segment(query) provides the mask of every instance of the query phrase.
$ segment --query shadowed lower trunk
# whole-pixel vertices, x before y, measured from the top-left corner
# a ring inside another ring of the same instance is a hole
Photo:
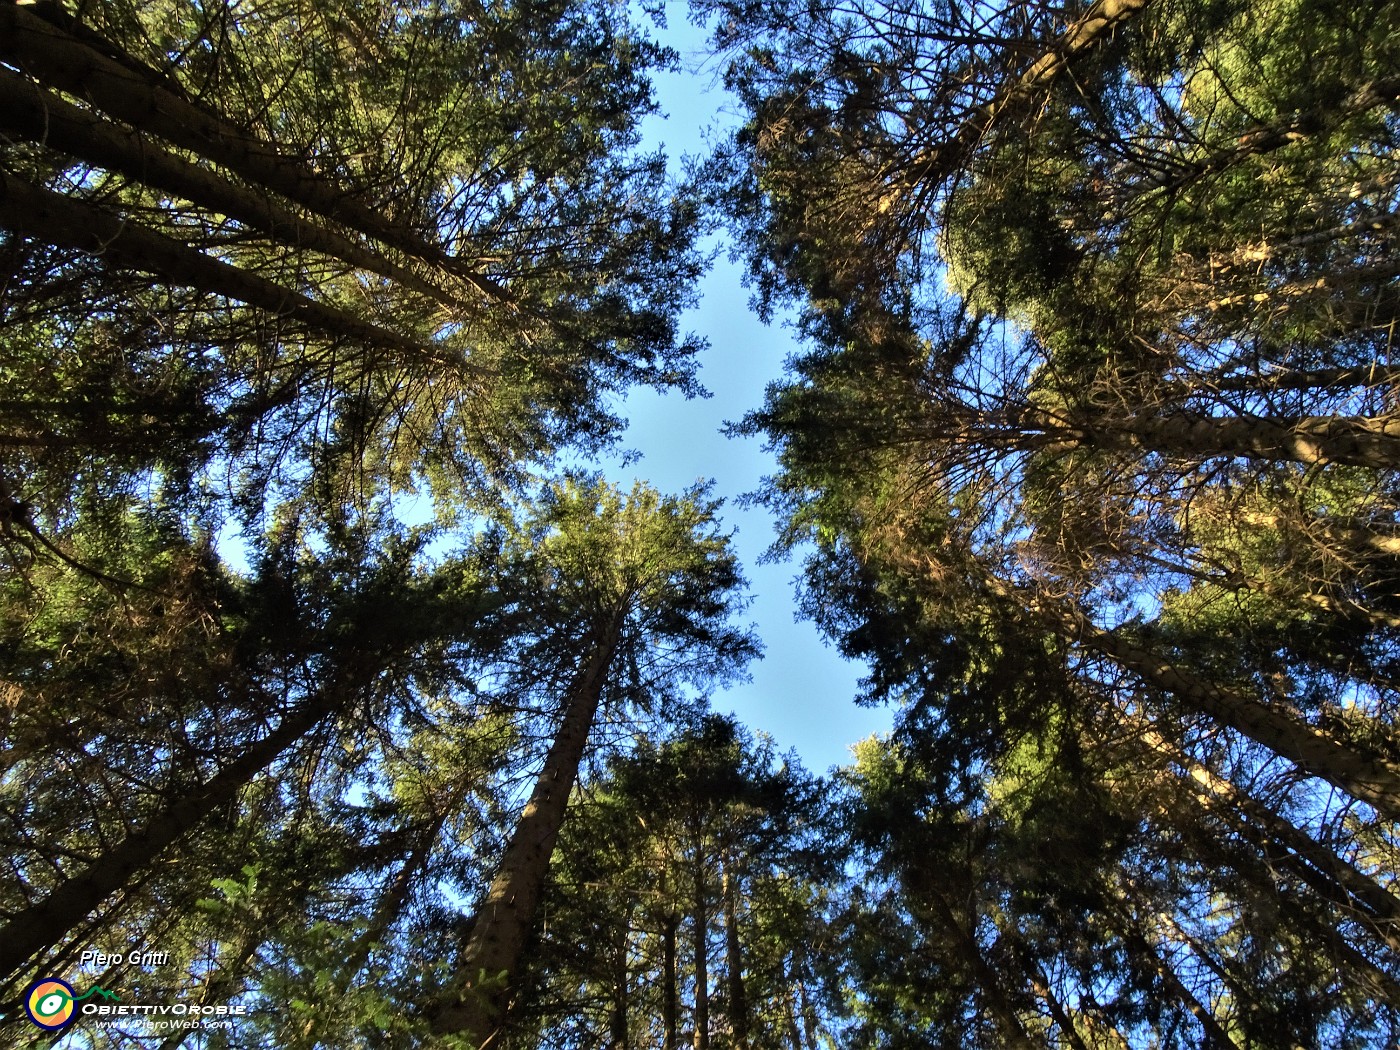
[[[678,1011],[676,938],[680,917],[670,914],[666,919],[662,932],[663,965],[662,970],[662,1004],[663,1050],[677,1050],[677,1019]]]
[[[709,1044],[708,934],[709,930],[709,908],[706,884],[706,872],[701,848],[697,843],[694,870],[693,950],[694,954],[694,1026],[692,1043],[694,1050],[708,1050]]]
[[[724,860],[723,889],[728,997],[728,1012],[732,1033],[733,1045],[740,1050],[747,1048],[749,1039],[747,996],[742,967],[743,961],[738,926],[737,901],[737,878],[732,874],[730,859],[726,852]]]
[[[618,645],[620,626],[615,621],[602,632],[589,658],[570,685],[561,722],[540,775],[505,852],[496,875],[478,910],[464,950],[450,1000],[440,1008],[432,1022],[437,1033],[461,1033],[478,1047],[490,1044],[508,1008],[525,941],[532,927],[548,873],[550,861],[595,717],[610,663]]]
[[[130,883],[133,876],[150,866],[165,849],[198,827],[211,813],[230,804],[246,784],[336,709],[339,696],[324,692],[286,716],[278,728],[257,742],[204,783],[188,790],[178,799],[152,815],[145,827],[132,833],[93,862],[87,869],[62,881],[41,900],[13,916],[0,931],[0,976],[11,976],[36,954],[58,943],[108,897]]]

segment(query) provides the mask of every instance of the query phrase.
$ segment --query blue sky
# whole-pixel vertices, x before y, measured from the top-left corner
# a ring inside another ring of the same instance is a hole
[[[603,465],[610,477],[625,488],[638,478],[665,492],[678,492],[701,480],[714,479],[716,495],[727,499],[723,517],[731,529],[755,599],[748,613],[765,645],[766,657],[752,668],[753,681],[715,696],[713,706],[772,736],[781,751],[795,746],[806,767],[816,772],[850,761],[849,745],[890,725],[889,712],[858,708],[852,701],[864,667],[848,662],[826,644],[811,623],[796,621],[793,579],[800,569],[798,563],[759,564],[775,535],[774,522],[766,511],[741,509],[733,503],[739,495],[757,490],[775,466],[758,439],[727,439],[720,432],[726,420],[737,420],[761,403],[766,384],[782,375],[783,362],[797,346],[787,328],[763,325],[750,309],[739,267],[722,251],[702,286],[702,302],[684,320],[684,328],[706,337],[711,345],[701,360],[700,380],[713,397],[691,400],[644,390],[630,395],[620,409],[631,422],[622,445],[641,454],[639,459],[623,468],[616,459]],[[683,71],[657,77],[657,92],[665,117],[649,119],[644,127],[649,146],[664,145],[673,162],[682,154],[699,155],[706,151],[705,130],[713,134],[733,123],[733,106],[717,81],[718,67],[703,60],[703,33],[686,22],[683,5],[669,3],[667,29],[658,36],[682,54]]]

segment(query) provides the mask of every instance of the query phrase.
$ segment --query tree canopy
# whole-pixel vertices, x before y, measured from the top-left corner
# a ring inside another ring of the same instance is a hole
[[[1393,842],[1398,796],[1390,538],[1397,514],[1391,363],[1397,90],[1392,11],[1313,3],[1096,3],[1090,6],[774,5],[768,11],[711,3],[748,118],[725,159],[760,306],[795,302],[811,346],[739,430],[767,434],[782,467],[765,499],[787,520],[786,544],[809,543],[805,606],[846,651],[872,661],[867,698],[902,703],[896,734],[857,765],[870,861],[891,883],[869,907],[862,1033],[892,1043],[934,1030],[947,1045],[1383,1045],[1395,1035]],[[888,950],[868,939],[892,938],[911,959],[890,976]]]
[[[1322,0],[1096,0],[1092,4],[693,0],[741,115],[736,130],[682,175],[642,138],[656,75],[678,62],[647,26],[659,13],[609,0],[119,0],[0,2],[0,833],[0,1041],[37,1046],[36,1001],[72,1010],[78,1043],[111,1047],[774,1050],[946,1047],[1066,1050],[1384,1048],[1400,1040],[1400,419],[1395,396],[1400,10]],[[853,702],[894,706],[895,727],[823,777],[709,702],[762,652],[738,558],[712,485],[670,495],[593,472],[621,429],[620,398],[640,385],[693,397],[704,342],[682,330],[714,231],[744,260],[757,311],[794,317],[804,345],[733,433],[766,438],[776,471],[751,498],[780,521],[776,555],[802,558],[797,608],[869,672]],[[123,1003],[237,1011],[234,1025],[157,1026],[77,1008],[97,987]]]

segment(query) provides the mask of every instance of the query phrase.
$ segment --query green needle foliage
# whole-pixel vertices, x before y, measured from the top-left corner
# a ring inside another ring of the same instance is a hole
[[[767,435],[782,464],[764,497],[787,521],[786,546],[809,542],[805,608],[847,652],[871,660],[866,699],[902,703],[894,737],[861,755],[852,819],[868,822],[866,861],[889,880],[854,919],[853,961],[866,992],[857,1039],[876,1045],[1222,1046],[1386,1045],[1397,1025],[1394,859],[1363,845],[1373,834],[1392,844],[1399,815],[1392,562],[1397,506],[1393,367],[1396,102],[1394,12],[1322,2],[1039,5],[727,4],[705,3],[748,117],[723,159],[760,304],[795,303],[810,345],[738,431]]]
[[[1101,0],[1085,5],[696,0],[745,121],[710,164],[678,182],[639,139],[655,73],[677,62],[614,0],[153,0],[0,2],[0,983],[13,1004],[35,978],[62,974],[141,1003],[239,1004],[251,1012],[230,1030],[160,1032],[159,1046],[732,1050],[901,1047],[1274,1050],[1392,1047],[1400,1035],[1400,561],[1400,419],[1395,406],[1400,10],[1325,0]],[[550,470],[616,439],[618,399],[637,384],[694,395],[697,342],[678,327],[702,268],[707,201],[726,208],[762,312],[794,306],[806,346],[736,432],[766,436],[780,466],[760,497],[782,520],[778,550],[804,555],[799,608],[869,671],[858,702],[897,705],[895,728],[828,781],[813,778],[706,704],[761,648],[742,616],[744,578],[707,486],[673,496]],[[75,1040],[92,1046],[147,1046],[152,1035],[79,1017]],[[83,965],[82,952],[124,945],[162,950],[166,961]],[[33,1042],[24,1014],[5,1006],[0,1041]]]

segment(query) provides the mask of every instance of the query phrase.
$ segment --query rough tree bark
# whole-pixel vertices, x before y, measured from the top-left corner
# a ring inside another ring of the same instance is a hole
[[[506,1014],[525,942],[534,921],[549,869],[549,865],[598,707],[607,673],[619,643],[621,620],[616,618],[598,630],[589,656],[567,690],[563,717],[531,795],[519,819],[488,892],[478,908],[459,965],[460,977],[450,996],[432,1018],[433,1030],[439,1033],[462,1033],[478,1047],[490,1046]]]
[[[228,123],[221,116],[178,93],[158,70],[147,69],[127,55],[120,62],[61,28],[14,4],[0,4],[0,59],[19,68],[45,84],[86,100],[110,115],[208,159],[241,176],[315,212],[451,272],[494,301],[508,303],[513,300],[505,289],[406,227],[388,222],[381,214],[294,157]]]
[[[108,897],[132,882],[132,876],[150,866],[165,849],[197,828],[210,813],[232,803],[241,789],[292,745],[343,705],[344,696],[327,689],[285,716],[278,727],[221,768],[219,772],[151,815],[143,829],[131,833],[82,871],[63,880],[41,900],[12,916],[0,932],[0,979],[15,974],[32,956],[58,943]]]

